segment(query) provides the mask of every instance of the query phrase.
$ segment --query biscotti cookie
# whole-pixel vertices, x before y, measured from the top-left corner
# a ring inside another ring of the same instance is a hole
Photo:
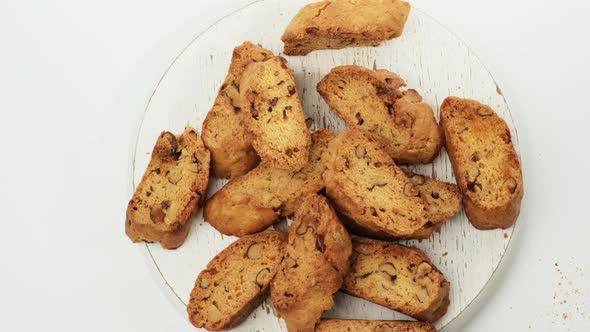
[[[410,9],[409,3],[398,0],[366,0],[362,1],[346,0],[329,0],[310,4],[302,8],[288,25],[281,39],[284,43],[284,53],[288,55],[305,55],[314,50],[325,49],[339,49],[350,46],[377,46],[383,41],[398,37],[402,34]]]
[[[145,241],[150,242],[159,241],[162,247],[168,249],[175,249],[182,245],[186,238],[191,224],[191,218],[198,210],[200,204],[205,198],[208,184],[210,160],[210,155],[195,129],[186,126],[183,134],[178,136],[166,131],[159,136],[153,150],[150,162],[128,205],[126,217],[126,234],[134,242]]]
[[[405,82],[396,74],[382,69],[374,71],[360,66],[351,65],[335,67],[318,83],[317,90],[333,111],[346,122],[349,127],[359,129],[382,145],[390,156],[398,163],[430,163],[438,154],[442,144],[442,133],[437,123],[432,109],[415,90],[399,91],[400,87],[406,86]]]
[[[324,197],[313,194],[303,199],[295,214],[295,219],[290,227],[289,236],[285,259],[271,284],[271,298],[278,315],[285,320],[289,332],[313,332],[315,326],[319,321],[322,314],[334,305],[333,294],[340,289],[344,275],[348,269],[352,247],[349,235]]]
[[[322,174],[325,169],[320,159],[322,154],[327,148],[329,141],[335,136],[329,129],[321,129],[312,134],[313,143],[310,151],[308,164],[301,171],[292,171],[276,168],[264,163],[248,173],[232,180],[207,201],[204,212],[204,219],[223,234],[240,236],[253,233],[266,228],[274,223],[280,215],[287,216],[293,214],[300,198],[312,193],[316,193],[324,188]]]
[[[275,56],[265,61],[252,63],[248,66],[243,74],[240,86],[241,108],[250,112],[245,124],[254,137],[252,145],[263,161],[274,167],[297,171],[304,167],[307,163],[311,141],[309,132],[305,122],[305,117],[296,88],[292,70],[287,67],[287,62],[284,58]]]
[[[283,258],[287,235],[283,233],[271,230],[263,232],[243,237],[233,243],[217,255],[198,276],[191,294],[187,309],[189,320],[195,327],[215,331],[228,329],[242,322],[264,299],[268,294],[268,285],[278,270]]]
[[[479,229],[507,228],[514,224],[519,214],[521,202],[523,195],[523,182],[520,163],[511,139],[510,131],[505,122],[488,106],[473,100],[454,97],[447,97],[441,107],[441,124],[446,140],[446,146],[456,179],[463,196],[463,202],[466,214],[471,223]]]
[[[362,238],[353,238],[353,255],[352,264],[344,281],[343,290],[350,294],[384,306],[422,321],[434,322],[446,313],[449,302],[449,283],[441,272],[434,266],[423,252],[416,248],[385,242]]]
[[[432,324],[423,322],[409,321],[359,320],[335,319],[324,319],[317,326],[314,332],[436,332],[436,330]]]
[[[366,136],[359,130],[341,131],[339,135],[330,142],[328,149],[322,156],[322,161],[327,169],[323,175],[327,194],[339,208],[341,213],[347,217],[359,227],[370,232],[383,232],[393,237],[404,237],[414,233],[426,224],[428,220],[424,203],[414,185],[401,169],[395,165],[393,161],[377,142]]]
[[[259,158],[252,146],[252,134],[247,131],[244,125],[245,121],[250,115],[248,110],[241,109],[240,96],[240,81],[246,66],[252,62],[264,61],[275,55],[270,51],[249,42],[245,42],[234,49],[227,75],[218,93],[213,106],[209,112],[203,124],[202,137],[205,145],[211,153],[211,171],[214,176],[222,178],[233,177],[244,174],[256,166],[259,162]]]

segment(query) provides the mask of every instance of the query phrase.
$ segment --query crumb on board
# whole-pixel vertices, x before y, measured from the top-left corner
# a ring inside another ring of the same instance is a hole
[[[444,257],[448,255],[448,252],[445,251],[442,255]]]
[[[506,233],[504,233],[504,238],[508,238],[508,234]]]

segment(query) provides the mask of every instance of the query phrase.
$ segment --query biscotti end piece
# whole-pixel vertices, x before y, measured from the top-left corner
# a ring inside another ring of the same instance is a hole
[[[329,148],[322,156],[322,161],[327,169],[324,173],[324,180],[327,194],[339,208],[341,213],[355,223],[359,227],[371,232],[383,232],[393,237],[402,237],[412,234],[425,225],[428,221],[423,200],[408,177],[404,173],[393,161],[377,142],[363,134],[359,129],[343,131],[329,144]]]
[[[441,109],[441,124],[446,140],[446,145],[456,179],[463,196],[463,202],[468,219],[477,229],[507,228],[514,224],[519,214],[521,202],[523,195],[523,182],[520,163],[512,141],[510,131],[504,120],[499,117],[490,107],[474,100],[449,97],[444,100]]]
[[[402,34],[403,29],[409,15],[410,7],[408,2],[397,0],[365,0],[361,2],[349,0],[330,0],[310,4],[302,8],[288,25],[281,39],[284,43],[284,53],[288,55],[305,55],[314,50],[325,49],[339,49],[351,46],[377,46],[383,41],[398,37]]]
[[[149,242],[158,241],[164,249],[175,249],[182,245],[189,231],[192,217],[198,210],[200,204],[205,199],[208,183],[210,159],[209,151],[205,147],[195,128],[186,127],[183,134],[178,136],[166,131],[161,133],[155,145],[150,162],[128,205],[126,217],[126,234],[134,242],[144,241]]]
[[[417,248],[362,238],[353,238],[353,255],[352,264],[344,281],[343,290],[350,294],[400,312],[422,321],[434,322],[446,313],[449,302],[449,283],[441,272],[435,267],[424,253]]]
[[[310,151],[308,164],[301,171],[292,171],[276,168],[265,163],[246,174],[232,180],[207,201],[204,212],[204,219],[223,234],[240,236],[253,233],[269,227],[278,219],[279,215],[288,216],[293,214],[302,197],[319,192],[325,186],[322,177],[325,167],[321,162],[321,155],[327,148],[329,142],[335,135],[328,129],[320,129],[311,135],[313,143]]]
[[[287,62],[284,58],[276,56],[262,62],[251,63],[243,74],[240,93],[242,109],[249,111],[249,116],[245,123],[254,137],[252,144],[262,160],[274,167],[296,171],[300,170],[307,164],[311,142],[310,134],[305,122],[305,117],[296,88],[292,70],[288,68]]]
[[[408,321],[396,321],[374,320],[358,320],[336,319],[324,319],[316,327],[315,332],[436,332],[435,328],[432,324],[424,322]]]
[[[295,214],[295,219],[290,228],[285,260],[271,284],[271,295],[273,304],[279,317],[285,319],[288,330],[294,332],[312,332],[319,321],[322,314],[334,305],[333,295],[341,288],[343,278],[349,267],[349,260],[352,250],[350,237],[332,209],[324,197],[314,194],[305,197],[302,201]]]
[[[284,249],[287,239],[287,234],[271,230],[243,237],[233,243],[217,255],[198,276],[191,294],[189,304],[187,308],[189,319],[195,327],[215,331],[228,329],[242,322],[261,303],[268,294],[267,290],[270,282],[276,273],[284,256]]]
[[[211,171],[214,176],[221,178],[234,177],[244,174],[256,166],[260,160],[252,146],[252,135],[246,129],[244,125],[245,121],[249,116],[248,110],[242,110],[240,100],[240,83],[243,72],[248,64],[266,60],[274,55],[271,51],[247,41],[234,49],[227,75],[219,90],[213,106],[209,112],[203,124],[202,137],[205,145],[211,153]]]
[[[334,67],[318,84],[316,89],[333,111],[346,122],[349,127],[361,130],[368,136],[381,144],[389,155],[398,163],[404,164],[417,163],[429,163],[439,154],[443,139],[441,130],[437,123],[432,109],[415,90],[399,90],[407,84],[396,74],[383,69],[373,70],[355,65]]]

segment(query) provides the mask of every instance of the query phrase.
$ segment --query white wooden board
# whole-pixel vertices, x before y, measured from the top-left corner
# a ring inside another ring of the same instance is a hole
[[[316,127],[328,127],[337,130],[345,128],[344,123],[332,113],[315,90],[316,83],[334,66],[351,64],[388,69],[397,73],[407,81],[409,87],[419,91],[438,114],[438,108],[445,97],[451,95],[476,99],[490,105],[508,122],[518,150],[518,136],[512,117],[499,88],[490,74],[465,44],[424,12],[413,8],[402,37],[385,43],[377,48],[353,48],[342,50],[316,51],[304,57],[287,57],[290,67],[294,70],[298,89],[306,115],[313,117]],[[233,48],[246,40],[258,43],[278,54],[282,51],[281,34],[292,16],[308,1],[263,0],[255,2],[222,19],[199,36],[180,54],[163,77],[149,101],[138,136],[133,167],[134,185],[138,183],[148,163],[155,139],[163,129],[178,133],[187,125],[200,129],[227,71]],[[426,241],[403,241],[421,248],[443,272],[451,284],[450,304],[447,314],[434,325],[441,330],[460,315],[482,290],[500,263],[512,236],[514,229],[487,231],[478,231],[469,224],[463,210]],[[146,254],[167,285],[166,291],[173,294],[175,303],[185,317],[184,310],[196,277],[212,257],[236,239],[224,236],[204,222],[201,212],[194,221],[189,237],[181,248],[170,251],[164,250],[157,244],[145,244]],[[401,314],[357,298],[337,293],[335,307],[326,317],[377,319],[408,319]],[[238,327],[237,331],[286,331],[284,324],[274,316],[269,299]],[[444,149],[433,164],[412,167],[414,171],[433,176],[443,181],[455,182],[447,155]],[[213,179],[209,196],[219,189],[226,181]]]

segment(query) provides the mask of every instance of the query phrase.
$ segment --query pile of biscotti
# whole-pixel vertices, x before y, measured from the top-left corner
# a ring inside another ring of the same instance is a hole
[[[214,331],[228,329],[242,322],[270,294],[276,314],[285,321],[289,331],[435,331],[432,324],[447,312],[450,283],[422,251],[384,240],[425,239],[460,210],[462,201],[469,221],[479,230],[510,227],[518,217],[523,191],[521,168],[507,125],[490,107],[473,100],[449,97],[442,103],[439,124],[430,106],[396,74],[385,69],[373,70],[356,66],[335,67],[317,84],[317,91],[349,128],[337,134],[326,128],[310,133],[291,70],[286,59],[248,41],[234,49],[229,70],[203,125],[202,136],[188,126],[180,136],[164,131],[157,139],[149,165],[128,206],[125,232],[134,241],[159,241],[164,248],[173,249],[184,244],[194,215],[204,203],[204,219],[221,233],[240,237],[216,256],[198,276],[187,309],[192,325]],[[292,19],[283,36],[285,55],[304,55],[314,50],[378,44],[400,35],[410,11],[409,3],[398,0],[334,0],[308,4]],[[321,319],[322,314],[334,306],[334,294],[340,290],[410,316],[422,322]],[[457,185],[407,171],[397,165],[433,162],[444,144],[449,154]],[[231,180],[206,202],[209,175]],[[268,229],[282,216],[294,216],[288,234]]]

